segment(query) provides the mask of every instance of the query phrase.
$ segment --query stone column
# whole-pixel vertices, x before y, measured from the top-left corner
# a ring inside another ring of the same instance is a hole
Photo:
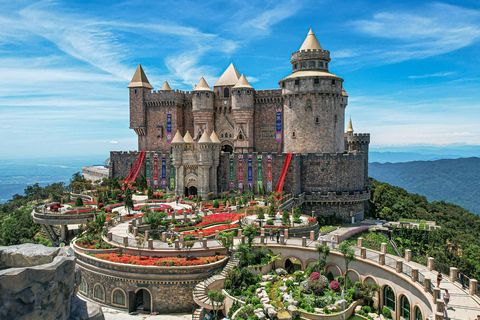
[[[260,230],[261,232],[261,236],[265,236],[265,228],[261,228]]]
[[[199,232],[198,234],[199,238],[199,241],[203,241],[203,232]]]
[[[418,280],[418,271],[420,270],[416,269],[413,269],[412,267],[411,274],[412,280],[413,282],[417,282]]]
[[[175,250],[179,250],[180,248],[180,242],[177,238],[175,241]]]
[[[289,237],[288,229],[284,229],[284,235],[285,239],[288,239]]]
[[[207,248],[208,247],[207,243],[207,239],[204,239],[202,240],[203,244],[203,248]]]
[[[148,248],[149,250],[153,250],[153,239],[148,239]]]
[[[125,246],[128,246],[128,237],[124,236],[126,237],[123,237],[123,242]]]
[[[338,234],[334,234],[334,242],[337,246],[339,243],[339,235]]]
[[[411,253],[412,253],[410,249],[406,249],[405,252],[405,260],[406,262],[410,262],[411,260]]]
[[[477,285],[478,281],[474,279],[470,279],[469,290],[470,295],[475,295],[477,292]]]
[[[149,237],[149,230],[146,230],[145,233],[145,238],[148,239]]]
[[[441,299],[441,298],[440,294],[441,290],[440,288],[433,288],[433,300],[434,304],[437,304],[437,300]]]
[[[444,306],[444,301],[442,299],[438,299],[436,303],[437,307],[436,311],[439,313],[444,314],[445,311]]]
[[[216,230],[215,233],[215,239],[218,240],[219,238],[219,230]]]
[[[112,241],[112,236],[113,236],[112,232],[108,232],[107,237],[109,241]]]
[[[427,263],[428,269],[429,271],[433,271],[434,269],[434,260],[436,260],[432,257],[429,257],[428,260],[428,265]]]
[[[138,235],[138,229],[139,228],[135,227],[133,229],[133,234],[136,238]]]
[[[244,244],[245,244],[245,236],[243,235],[241,235],[241,243]]]
[[[306,247],[306,237],[302,237],[302,247]]]
[[[431,279],[429,278],[425,278],[424,281],[424,290],[425,292],[429,292],[431,287]]]
[[[138,226],[142,225],[142,219],[143,221],[142,217],[137,217],[138,225]]]
[[[363,248],[363,238],[358,238],[357,241],[357,246],[361,248],[362,246]]]
[[[284,245],[285,243],[285,237],[286,236],[282,235],[280,237],[280,244]]]
[[[312,229],[312,231],[310,231],[310,241],[314,241],[315,239],[315,233]]]
[[[184,242],[184,238],[185,236],[184,232],[181,232],[179,236],[179,240],[181,244],[182,243]]]
[[[262,245],[265,241],[265,237],[266,236],[262,235],[260,237],[260,242]]]
[[[402,260],[397,260],[396,263],[396,271],[397,273],[401,273],[402,272],[403,262]]]
[[[360,254],[362,259],[366,259],[366,248],[362,247],[360,249],[360,253],[362,254]]]
[[[386,254],[387,252],[387,243],[381,243],[381,253]]]
[[[322,243],[324,246],[328,246],[328,241],[325,239],[323,239]]]
[[[380,255],[379,253],[379,264],[383,266],[384,264],[385,266],[385,254],[381,253]]]
[[[450,279],[453,283],[454,282],[458,279],[458,272],[457,268],[454,267],[450,267]]]
[[[161,236],[161,240],[164,242],[166,242],[167,238],[167,232],[162,232]]]
[[[240,238],[241,236],[242,238],[242,229],[239,229],[238,232],[237,236]]]

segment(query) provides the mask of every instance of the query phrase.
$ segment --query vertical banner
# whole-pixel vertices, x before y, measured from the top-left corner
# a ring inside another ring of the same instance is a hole
[[[158,156],[155,152],[154,156],[153,173],[153,181],[154,189],[158,189]]]
[[[281,142],[282,136],[282,109],[280,108],[276,108],[276,143]]]
[[[234,190],[234,155],[232,154],[231,153],[229,157],[230,169],[230,190]]]
[[[162,183],[161,185],[164,190],[166,187],[166,155],[162,155]]]
[[[238,155],[238,187],[241,192],[243,189],[243,155]]]
[[[267,191],[270,192],[273,190],[272,181],[272,155],[267,155]]]
[[[258,188],[257,192],[261,194],[261,190],[263,190],[263,184],[262,180],[263,180],[262,174],[263,176],[262,167],[262,155],[258,155],[257,158],[257,188]]]
[[[170,190],[174,190],[175,188],[175,170],[173,164],[173,155],[170,155],[170,186]]]
[[[248,189],[249,191],[253,191],[253,169],[252,164],[253,166],[253,157],[252,155],[248,155]]]
[[[150,187],[150,182],[151,178],[150,173],[150,155],[148,152],[146,155],[146,177],[147,187]]]
[[[168,111],[167,114],[167,141],[170,142],[172,141],[172,111]]]

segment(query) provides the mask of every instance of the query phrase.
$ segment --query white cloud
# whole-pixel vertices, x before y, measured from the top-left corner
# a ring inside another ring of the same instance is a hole
[[[271,27],[279,22],[295,15],[301,8],[301,4],[297,1],[285,1],[283,2],[277,3],[271,8],[264,10],[259,10],[258,14],[252,18],[244,22],[239,29],[244,33],[250,37],[252,36],[251,32],[247,32],[247,30],[253,31],[257,35],[268,35],[271,31]],[[253,8],[248,9],[255,12]],[[252,16],[252,12],[250,12],[250,16]]]
[[[471,132],[453,132],[451,133],[447,133],[444,135],[449,136],[477,136],[479,135]]]
[[[116,140],[112,140],[107,143],[113,144],[117,144],[120,142]]]
[[[457,72],[439,72],[437,73],[421,75],[413,75],[408,77],[408,78],[413,79],[419,79],[435,77],[446,77],[454,74]]]

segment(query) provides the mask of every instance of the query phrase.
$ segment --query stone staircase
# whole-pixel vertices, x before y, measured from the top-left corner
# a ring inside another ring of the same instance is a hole
[[[202,315],[203,315],[204,309],[203,307],[199,307],[201,308],[197,308],[194,312],[192,316],[192,320],[202,320],[204,319],[201,319]]]
[[[211,289],[210,288],[214,287],[223,288],[223,284],[229,271],[239,264],[239,259],[235,258],[231,258],[230,260],[219,275],[214,275],[210,277],[205,280],[198,283],[195,287],[193,293],[193,298],[195,302],[201,307],[195,310],[192,319],[195,320],[200,320],[201,315],[203,311],[203,308],[207,310],[213,310],[213,305],[208,297],[208,293]],[[198,318],[194,317],[198,314]],[[224,306],[222,305],[219,309],[220,309]]]

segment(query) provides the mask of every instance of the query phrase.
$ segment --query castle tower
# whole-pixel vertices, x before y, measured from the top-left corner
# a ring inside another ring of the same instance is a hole
[[[342,87],[343,79],[329,72],[328,67],[330,60],[330,53],[321,47],[312,30],[310,30],[300,49],[292,54],[292,74],[279,81],[284,99],[283,112],[283,129],[284,143],[283,152],[304,153],[335,153],[344,151],[344,111],[348,101],[342,94]]]
[[[355,134],[354,131],[351,119],[350,118],[347,130],[345,134],[346,151],[350,152],[354,152],[363,153],[364,157],[364,174],[365,182],[369,181],[368,180],[368,154],[369,150],[370,134],[366,133],[362,134],[363,133]]]
[[[212,147],[213,163],[212,167],[210,171],[210,190],[214,193],[214,197],[218,195],[217,179],[218,173],[218,167],[220,163],[220,145],[221,143],[215,131],[214,130],[210,136],[210,139],[212,143]]]
[[[208,85],[204,78],[202,77],[199,82],[192,91],[192,100],[194,123],[194,136],[196,140],[200,139],[202,132],[206,131],[211,132],[214,128],[214,92]]]
[[[254,114],[254,88],[249,83],[243,74],[242,74],[232,89],[232,112],[235,124],[234,132],[236,140],[235,143],[235,149],[239,152],[253,152],[254,142],[253,118]]]
[[[138,151],[146,151],[146,130],[147,124],[145,104],[146,95],[154,88],[150,84],[140,64],[138,66],[130,83],[126,88],[129,88],[130,104],[130,129],[133,129],[138,136]]]
[[[171,143],[172,151],[172,161],[175,171],[175,195],[179,195],[183,194],[184,188],[184,174],[182,164],[183,149],[185,144],[185,142],[181,135],[178,129]]]
[[[199,149],[198,158],[198,193],[203,199],[207,199],[210,191],[210,185],[212,181],[210,181],[211,175],[211,171],[213,164],[213,144],[206,130],[205,130],[202,135],[198,142]]]

